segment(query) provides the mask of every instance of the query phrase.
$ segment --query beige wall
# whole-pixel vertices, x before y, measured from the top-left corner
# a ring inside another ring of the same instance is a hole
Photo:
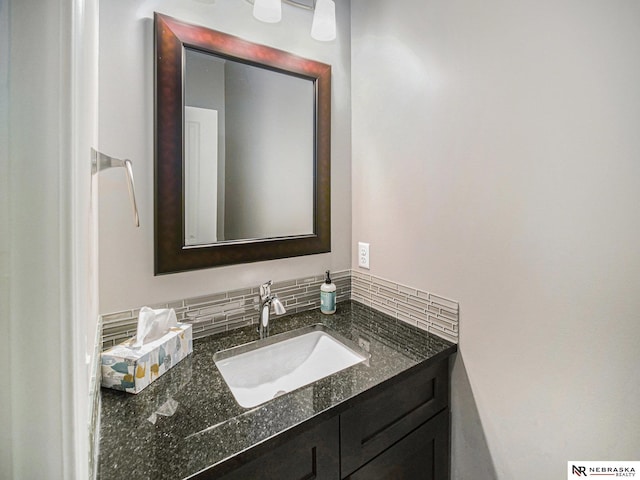
[[[337,2],[338,38],[335,42],[323,43],[310,39],[311,15],[308,11],[284,5],[282,22],[274,25],[261,23],[251,16],[251,4],[240,0],[217,0],[213,3],[188,0],[111,0],[100,3],[100,110],[99,125],[100,149],[110,155],[132,159],[142,226],[138,230],[133,227],[123,171],[105,171],[100,177],[100,312],[105,313],[210,293],[257,285],[269,279],[276,281],[319,274],[327,270],[344,270],[350,266],[351,218],[350,23],[348,2]],[[332,253],[153,277],[153,37],[152,18],[154,10],[185,20],[333,65],[332,95]]]
[[[460,300],[460,350],[453,375],[453,479],[564,479],[567,460],[640,460],[640,388],[638,339],[640,335],[640,214],[640,135],[640,4],[632,0],[535,2],[407,0],[401,4],[384,0],[352,0],[353,240],[371,242],[371,273]],[[358,267],[354,245],[351,265]]]

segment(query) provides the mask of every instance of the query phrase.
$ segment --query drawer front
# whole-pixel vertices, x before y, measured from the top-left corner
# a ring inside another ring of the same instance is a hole
[[[443,409],[448,406],[449,377],[448,372],[448,359],[436,364],[420,369],[409,377],[385,389],[340,415],[341,459],[341,476],[345,477],[397,442]]]
[[[349,476],[346,480],[417,480],[448,480],[450,475],[449,434],[449,413],[448,408],[417,429]]]

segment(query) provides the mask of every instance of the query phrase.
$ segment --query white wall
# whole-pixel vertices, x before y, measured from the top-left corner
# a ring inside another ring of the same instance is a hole
[[[2,194],[3,236],[1,256],[3,353],[1,374],[2,396],[0,420],[0,477],[18,480],[39,478],[62,479],[88,479],[88,389],[87,346],[92,354],[97,316],[97,284],[92,217],[90,151],[94,122],[95,46],[97,21],[95,0],[60,1],[49,0],[36,2],[13,1],[0,4],[3,32],[3,52],[3,74],[7,75],[8,85],[2,84],[3,121],[0,125],[1,137],[6,139],[2,149]]]
[[[132,159],[141,219],[140,230],[133,227],[123,172],[104,172],[100,181],[100,309],[103,313],[259,284],[269,279],[276,281],[350,267],[351,198],[350,43],[349,2],[337,2],[338,40],[324,44],[310,38],[311,15],[308,11],[284,5],[282,22],[278,24],[261,23],[252,17],[250,3],[238,0],[217,0],[213,3],[190,0],[112,0],[100,3],[100,147],[106,154]],[[202,25],[333,65],[332,144],[332,253],[153,277],[153,10],[190,22]]]
[[[640,384],[638,339],[640,335],[640,214],[640,134],[640,3],[632,0],[563,0],[556,2],[455,1],[408,0],[400,4],[383,0],[352,0],[353,195],[353,241],[371,242],[371,273],[459,300],[461,309],[460,351],[453,374],[453,479],[564,479],[567,460],[640,460]]]

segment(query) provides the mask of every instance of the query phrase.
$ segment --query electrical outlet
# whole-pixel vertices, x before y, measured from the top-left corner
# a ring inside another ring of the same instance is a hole
[[[370,257],[369,255],[370,251],[370,247],[368,243],[359,242],[358,247],[358,266],[363,268],[370,269]]]

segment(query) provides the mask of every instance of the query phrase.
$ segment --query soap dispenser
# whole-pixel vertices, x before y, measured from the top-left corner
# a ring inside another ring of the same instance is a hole
[[[321,296],[320,309],[322,313],[327,314],[331,314],[335,313],[336,309],[336,286],[332,281],[330,277],[330,272],[331,271],[327,270],[325,280],[321,287]]]

